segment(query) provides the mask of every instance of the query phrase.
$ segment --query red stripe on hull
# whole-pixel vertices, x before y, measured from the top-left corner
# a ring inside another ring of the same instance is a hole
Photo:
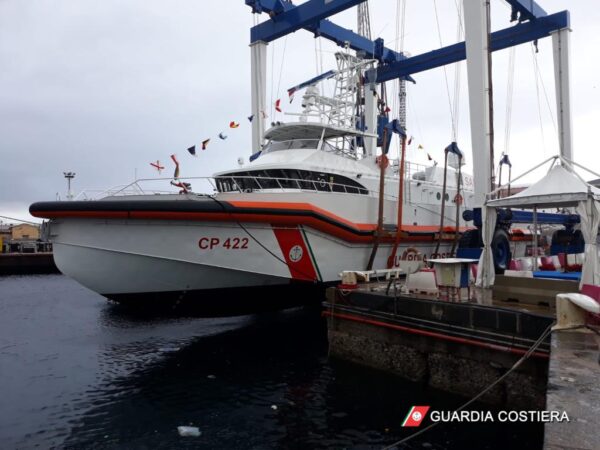
[[[310,253],[299,229],[297,228],[283,228],[273,228],[274,233],[289,269],[291,275],[294,280],[311,281],[318,281],[318,277],[311,258]]]

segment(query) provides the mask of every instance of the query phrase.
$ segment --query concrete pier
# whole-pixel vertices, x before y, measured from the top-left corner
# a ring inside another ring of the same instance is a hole
[[[576,287],[549,281],[539,290],[522,282],[513,284],[505,277],[500,287],[510,295],[505,300],[479,295],[474,299],[452,302],[430,296],[401,294],[401,289],[390,290],[391,283],[379,282],[363,283],[352,289],[328,289],[324,314],[328,319],[330,353],[334,356],[379,369],[416,381],[420,381],[442,390],[463,395],[467,398],[477,395],[505,374],[555,321],[554,297],[561,290],[577,292]],[[526,361],[479,399],[504,409],[566,412],[570,422],[547,422],[544,427],[543,449],[600,449],[600,434],[597,430],[600,423],[600,330],[582,327],[570,330],[555,330]]]
[[[431,299],[386,295],[385,290],[370,290],[366,288],[341,294],[339,290],[331,289],[328,293],[325,315],[329,317],[329,331],[330,351],[332,355],[393,373],[415,381],[421,381],[437,388],[466,396],[476,395],[505,373],[531,346],[553,321],[553,314],[529,311],[517,305],[502,306],[447,302]],[[548,340],[522,365],[482,398],[486,403],[512,408],[544,409],[548,362],[550,348]]]
[[[569,422],[555,422],[545,424],[544,448],[548,450],[563,449],[579,449],[594,450],[600,448],[600,434],[598,430],[600,423],[600,336],[589,329],[578,329],[570,331],[556,331],[552,334],[551,353],[548,378],[546,410],[566,411],[569,417]]]

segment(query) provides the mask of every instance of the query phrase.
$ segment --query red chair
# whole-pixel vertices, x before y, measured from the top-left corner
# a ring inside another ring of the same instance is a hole
[[[557,269],[556,268],[553,262],[552,257],[544,256],[540,258],[540,270],[543,271],[554,271]]]
[[[582,268],[582,265],[577,262],[577,256],[574,254],[566,254],[565,256],[566,266],[564,266],[566,272],[581,272]]]
[[[560,264],[566,271],[567,265],[566,253],[558,253],[558,256]]]
[[[510,261],[509,266],[509,270],[512,270],[519,271],[523,270],[521,261],[519,260],[514,260],[514,259]]]
[[[472,278],[476,280],[477,278],[478,268],[478,264],[476,263],[474,263],[470,265],[471,272]]]

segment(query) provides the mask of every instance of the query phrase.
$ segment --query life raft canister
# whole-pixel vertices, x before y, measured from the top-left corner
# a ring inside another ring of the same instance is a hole
[[[376,157],[376,163],[380,168],[383,163],[385,168],[388,168],[390,164],[390,162],[386,155],[380,155]]]

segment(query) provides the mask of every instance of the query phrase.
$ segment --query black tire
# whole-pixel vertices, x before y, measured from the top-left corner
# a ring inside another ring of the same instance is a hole
[[[508,233],[503,229],[496,229],[491,246],[494,259],[494,266],[497,274],[503,274],[505,270],[507,270],[509,266],[511,258],[510,243]]]
[[[480,231],[477,229],[468,230],[463,233],[460,238],[458,245],[459,248],[483,248],[483,243],[480,235]]]

